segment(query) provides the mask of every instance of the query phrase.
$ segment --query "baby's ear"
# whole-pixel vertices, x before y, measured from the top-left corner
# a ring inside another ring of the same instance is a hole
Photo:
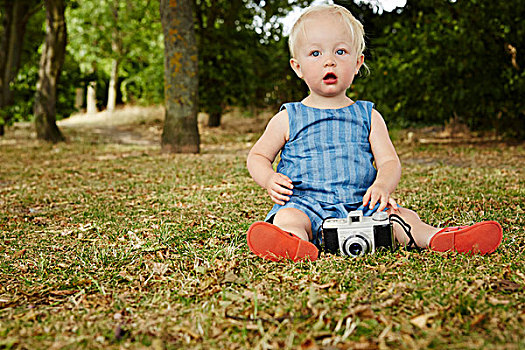
[[[295,58],[291,58],[290,61],[290,65],[291,67],[299,78],[302,79],[303,77],[303,76],[300,64],[299,63]]]
[[[361,67],[364,63],[364,55],[359,55],[361,56],[357,57],[356,70],[355,74],[357,75],[358,74]]]

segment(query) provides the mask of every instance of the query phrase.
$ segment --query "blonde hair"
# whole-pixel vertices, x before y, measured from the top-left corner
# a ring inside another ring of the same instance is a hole
[[[363,25],[352,15],[350,11],[343,7],[338,5],[319,5],[310,7],[305,10],[294,24],[289,35],[288,43],[291,56],[295,58],[295,47],[298,34],[304,30],[304,20],[315,14],[323,13],[336,14],[340,16],[344,24],[347,25],[349,31],[352,37],[352,41],[354,45],[358,57],[362,55],[365,49],[364,30]]]

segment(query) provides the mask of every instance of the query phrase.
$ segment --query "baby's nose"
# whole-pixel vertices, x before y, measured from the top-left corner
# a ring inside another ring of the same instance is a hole
[[[324,64],[325,67],[334,66],[336,65],[335,60],[331,57],[327,57]]]

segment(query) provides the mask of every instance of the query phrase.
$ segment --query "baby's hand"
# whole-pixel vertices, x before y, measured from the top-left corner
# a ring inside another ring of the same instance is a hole
[[[398,206],[396,202],[390,195],[389,191],[380,184],[373,184],[366,192],[363,198],[363,206],[366,206],[369,202],[370,204],[369,206],[371,210],[379,201],[380,205],[377,211],[381,211],[385,209],[389,203],[393,210],[397,210]]]
[[[266,189],[272,200],[274,202],[280,205],[284,205],[286,201],[289,201],[290,197],[293,193],[292,191],[293,187],[292,182],[287,176],[279,173],[274,173],[267,181]]]

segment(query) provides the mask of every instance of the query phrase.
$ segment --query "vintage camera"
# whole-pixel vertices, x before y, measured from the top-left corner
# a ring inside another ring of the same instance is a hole
[[[322,232],[325,250],[330,253],[336,254],[339,252],[344,255],[355,257],[375,252],[379,248],[395,249],[395,241],[391,224],[387,212],[375,212],[371,217],[363,216],[362,210],[357,210],[349,213],[348,217],[344,219],[329,218],[324,221],[322,227]]]

